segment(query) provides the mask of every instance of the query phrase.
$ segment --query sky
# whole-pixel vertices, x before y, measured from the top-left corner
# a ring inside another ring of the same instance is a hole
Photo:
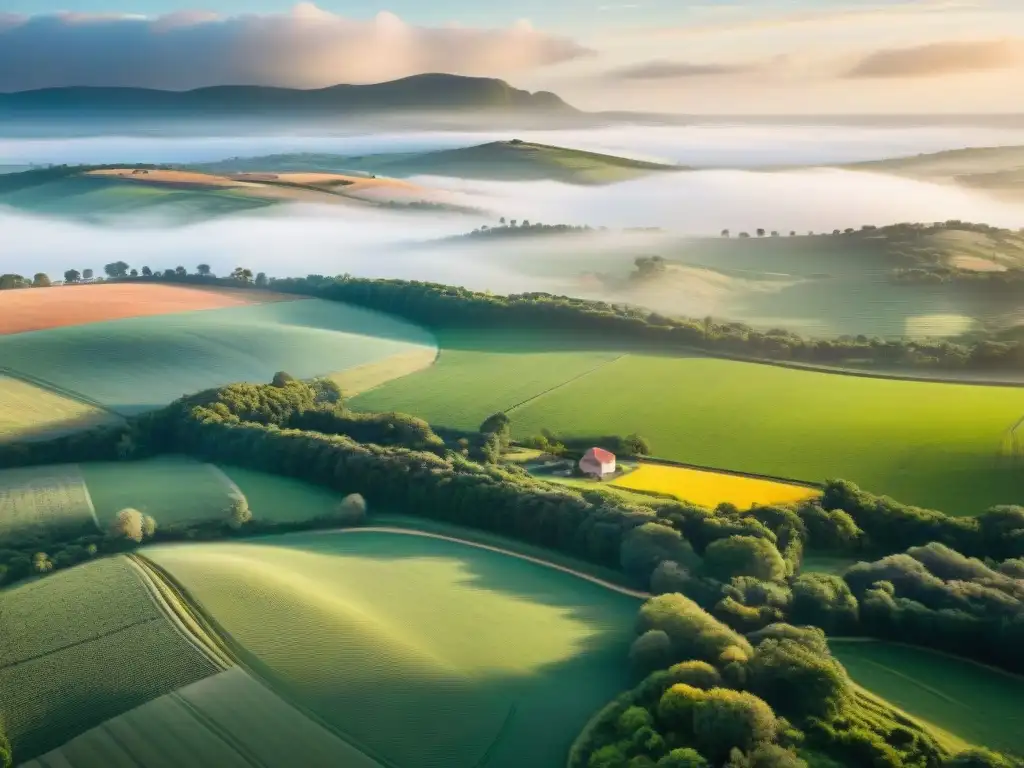
[[[1024,3],[1019,0],[555,0],[519,0],[513,3],[473,0],[320,0],[315,3],[273,0],[192,0],[187,6],[167,0],[5,0],[0,15],[0,92],[66,85],[126,85],[181,89],[217,84],[263,84],[302,87],[383,81],[430,70],[500,78],[528,90],[552,90],[582,109],[724,114],[933,113],[1024,113]]]

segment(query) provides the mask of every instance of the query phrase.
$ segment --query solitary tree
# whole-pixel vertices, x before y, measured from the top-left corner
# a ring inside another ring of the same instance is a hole
[[[177,266],[174,271],[175,276],[179,277],[183,277],[187,276],[187,269],[183,266]]]
[[[134,278],[134,277],[138,277],[139,273],[138,270],[134,268],[130,270],[130,276]]]
[[[84,269],[82,273],[82,278],[85,280],[92,280],[94,276],[94,273],[92,269]]]
[[[231,279],[245,283],[249,283],[253,281],[253,273],[249,268],[237,267],[231,272]]]
[[[211,267],[207,264],[199,264],[196,269],[197,274],[204,277],[210,276],[212,273]]]
[[[359,494],[350,494],[344,498],[337,508],[337,514],[338,522],[344,525],[358,525],[365,522],[367,513],[367,505],[363,496]]]
[[[721,237],[725,238],[729,238],[730,236],[730,230],[728,229],[723,229],[721,232]]]
[[[124,538],[138,543],[142,541],[144,537],[145,523],[143,514],[138,510],[130,508],[121,509],[111,527],[111,535],[117,538]]]
[[[243,496],[234,496],[227,508],[228,525],[233,529],[238,530],[252,520],[252,514],[247,501]]]
[[[268,278],[265,272],[259,272],[255,278],[255,285],[258,287],[266,287],[268,283]]]
[[[5,290],[25,287],[28,283],[22,275],[8,273],[6,274],[0,275],[0,289]]]
[[[70,269],[64,272],[64,279],[65,283],[75,283],[79,282],[82,276],[78,270]]]
[[[760,237],[764,237],[766,234],[766,230],[762,228],[758,228],[756,231],[757,236]]]
[[[271,382],[274,387],[282,388],[286,386],[290,383],[296,381],[295,377],[284,371],[277,371],[274,375]]]
[[[147,277],[152,277],[153,273],[151,268],[147,266],[143,266],[141,270],[142,276]]]
[[[33,287],[49,287],[52,283],[50,277],[44,273],[36,273],[33,278]]]
[[[37,573],[46,573],[52,571],[54,567],[53,563],[45,552],[41,552],[34,555],[32,564],[33,570]]]

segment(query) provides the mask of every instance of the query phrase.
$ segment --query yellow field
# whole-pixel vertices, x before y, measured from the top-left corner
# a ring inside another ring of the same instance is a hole
[[[741,509],[747,509],[756,504],[761,505],[799,501],[816,495],[817,491],[807,487],[722,473],[671,466],[651,464],[643,464],[637,469],[612,482],[611,485],[627,489],[671,494],[682,500],[712,508],[723,502],[728,502]]]

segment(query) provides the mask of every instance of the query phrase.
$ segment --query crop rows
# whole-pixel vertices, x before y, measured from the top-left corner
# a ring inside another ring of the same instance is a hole
[[[93,525],[93,510],[83,478],[75,464],[18,469],[0,470],[0,542],[9,536],[50,531],[76,531]]]

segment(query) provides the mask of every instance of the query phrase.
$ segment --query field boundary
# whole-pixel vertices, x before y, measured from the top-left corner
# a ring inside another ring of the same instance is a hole
[[[835,642],[844,644],[865,643],[886,644],[910,649],[969,664],[1010,679],[1024,685],[1024,676],[972,659],[936,649],[893,640],[871,637],[840,637],[827,637],[829,643]]]
[[[237,497],[248,501],[247,498],[240,488],[221,467],[211,463],[204,464],[212,470],[215,474],[221,478],[231,493],[237,495]]]
[[[588,376],[622,359],[630,356],[630,353],[622,353],[616,357],[603,361],[594,367],[576,375],[558,384],[533,395],[530,397],[503,410],[503,412],[507,414],[561,388]]]
[[[641,457],[627,457],[635,460],[641,465],[645,463],[708,472],[718,474],[724,474],[758,480],[763,480],[820,490],[824,489],[825,483],[801,480],[793,478],[762,474],[738,470],[734,470],[695,464],[675,460],[649,456]]]
[[[76,473],[81,483],[85,497],[90,513],[98,531],[102,533],[103,529],[100,523],[97,515],[95,506],[83,472],[81,470],[80,464],[73,464]]]
[[[66,398],[97,409],[103,412],[118,417],[121,421],[126,420],[126,416],[99,402],[82,393],[62,387],[44,379],[9,368],[5,366],[0,366],[0,374],[27,384],[47,391],[58,396]]]
[[[273,695],[305,716],[310,720],[384,768],[402,768],[346,732],[327,722],[314,712],[290,696],[278,690],[257,670],[261,665],[256,658],[234,641],[230,634],[217,622],[173,575],[157,563],[139,554],[131,554],[139,566],[147,569],[153,578],[163,583],[174,593],[217,648],[231,663],[241,669]]]
[[[625,587],[575,569],[535,557],[499,547],[471,541],[452,536],[390,526],[364,526],[366,527],[329,529],[303,532],[304,535],[328,535],[347,534],[364,532],[369,533],[393,533],[430,538],[452,542],[509,556],[566,573],[623,595],[644,600],[654,597],[651,593]]]

